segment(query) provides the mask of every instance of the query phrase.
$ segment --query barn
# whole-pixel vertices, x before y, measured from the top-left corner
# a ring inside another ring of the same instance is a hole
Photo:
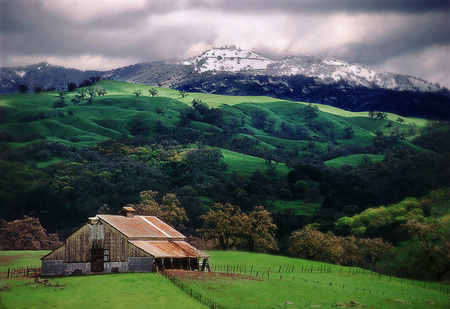
[[[132,207],[124,207],[118,215],[98,215],[87,220],[89,221],[66,238],[62,246],[42,257],[42,275],[59,275],[75,271],[79,273],[104,272],[151,272],[169,269],[204,270],[208,263],[209,255],[197,249],[186,242],[186,237],[155,216],[142,216],[134,215],[135,211]]]

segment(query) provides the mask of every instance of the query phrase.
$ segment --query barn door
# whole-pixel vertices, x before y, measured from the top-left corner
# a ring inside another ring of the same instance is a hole
[[[91,272],[102,272],[104,269],[104,250],[102,249],[91,249]]]

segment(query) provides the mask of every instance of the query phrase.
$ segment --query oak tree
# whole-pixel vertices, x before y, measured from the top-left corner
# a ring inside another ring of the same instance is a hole
[[[252,252],[259,249],[263,251],[268,250],[278,250],[277,244],[274,233],[277,227],[273,222],[270,212],[262,206],[257,206],[252,213],[248,214],[243,214],[242,218],[243,224],[242,235],[246,242],[248,250]]]
[[[216,203],[210,211],[206,215],[202,215],[201,218],[204,222],[203,227],[197,231],[201,235],[207,240],[217,240],[222,250],[227,250],[241,241],[240,235],[243,227],[243,218],[241,210],[238,206],[235,206],[228,203],[224,205],[220,203]]]

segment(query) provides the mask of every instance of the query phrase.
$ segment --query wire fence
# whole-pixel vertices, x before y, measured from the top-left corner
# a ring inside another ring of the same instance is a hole
[[[214,309],[225,309],[223,306],[196,291],[191,288],[179,279],[174,276],[170,276],[168,272],[163,273],[166,277],[168,279],[176,286],[191,297],[209,308]]]
[[[357,267],[344,267],[328,265],[313,265],[307,266],[283,265],[261,266],[256,267],[252,265],[238,264],[234,265],[228,264],[212,264],[211,269],[212,271],[246,275],[258,277],[277,278],[289,278],[295,281],[295,277],[290,276],[289,274],[302,273],[346,273],[354,275],[369,276],[372,278],[383,279],[392,282],[398,282],[403,285],[409,285],[413,287],[419,287],[430,290],[441,292],[446,294],[450,294],[450,287],[449,285],[432,282],[420,281],[409,279],[400,278]]]
[[[40,276],[42,273],[42,268],[35,267],[31,267],[27,266],[28,267],[12,268],[8,268],[7,275],[6,273],[6,278],[23,277],[31,277]]]

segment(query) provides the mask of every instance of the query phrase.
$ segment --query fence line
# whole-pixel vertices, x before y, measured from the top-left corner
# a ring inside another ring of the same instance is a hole
[[[442,284],[394,277],[390,275],[383,274],[357,267],[342,267],[334,266],[332,269],[332,265],[310,266],[304,266],[295,268],[295,265],[289,265],[267,266],[263,268],[261,267],[257,268],[252,265],[251,266],[236,264],[237,265],[223,264],[211,264],[211,271],[248,275],[257,277],[278,278],[273,275],[278,273],[282,279],[284,274],[287,279],[289,273],[330,273],[334,272],[341,273],[348,272],[349,274],[370,276],[379,279],[384,279],[393,282],[399,282],[403,284],[440,292],[446,294],[450,294],[450,286]]]
[[[42,273],[42,268],[38,267],[32,267],[26,266],[28,267],[12,268],[8,268],[6,278],[21,277],[29,277],[40,276]]]
[[[169,276],[168,272],[166,271],[164,275],[168,279],[176,286],[191,297],[209,308],[214,309],[225,309],[223,306],[201,294],[201,293],[197,292],[184,283],[179,279],[174,276]]]

